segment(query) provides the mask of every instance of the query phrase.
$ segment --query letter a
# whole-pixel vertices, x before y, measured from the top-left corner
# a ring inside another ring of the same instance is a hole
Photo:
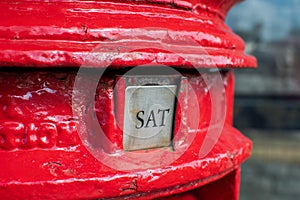
[[[155,119],[154,111],[153,110],[151,111],[146,124],[145,128],[149,127],[149,122],[152,121],[153,123],[153,127],[157,127]]]

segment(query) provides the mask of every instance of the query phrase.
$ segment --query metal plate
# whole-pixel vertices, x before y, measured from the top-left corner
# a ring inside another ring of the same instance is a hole
[[[124,122],[123,147],[127,151],[153,148],[170,146],[171,142],[173,125],[173,119],[175,106],[176,92],[177,85],[160,85],[158,86],[128,86],[125,91],[125,99]]]

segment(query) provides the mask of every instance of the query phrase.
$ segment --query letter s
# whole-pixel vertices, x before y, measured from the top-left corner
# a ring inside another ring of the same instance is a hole
[[[136,117],[139,122],[140,120],[141,125],[139,126],[136,125],[135,128],[139,129],[143,127],[144,126],[144,122],[143,118],[142,118],[139,116],[141,112],[144,116],[144,111],[143,110],[138,112],[137,111]]]

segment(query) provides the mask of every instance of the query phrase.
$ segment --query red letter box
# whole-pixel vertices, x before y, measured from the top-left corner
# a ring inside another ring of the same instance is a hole
[[[250,156],[252,142],[232,127],[233,93],[234,82],[232,68],[255,67],[256,59],[243,53],[245,43],[223,23],[227,12],[238,0],[188,0],[184,1],[154,0],[109,0],[105,1],[61,0],[50,1],[40,0],[20,0],[15,2],[7,0],[0,2],[0,71],[0,199],[152,199],[156,198],[169,199],[191,199],[238,200],[240,164]]]

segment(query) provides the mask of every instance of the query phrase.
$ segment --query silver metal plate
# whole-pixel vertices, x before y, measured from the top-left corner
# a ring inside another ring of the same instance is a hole
[[[160,85],[158,86],[128,86],[125,91],[124,125],[123,144],[124,150],[128,151],[145,149],[163,147],[171,146],[171,141],[173,125],[173,119],[175,106],[176,92],[177,85]]]

